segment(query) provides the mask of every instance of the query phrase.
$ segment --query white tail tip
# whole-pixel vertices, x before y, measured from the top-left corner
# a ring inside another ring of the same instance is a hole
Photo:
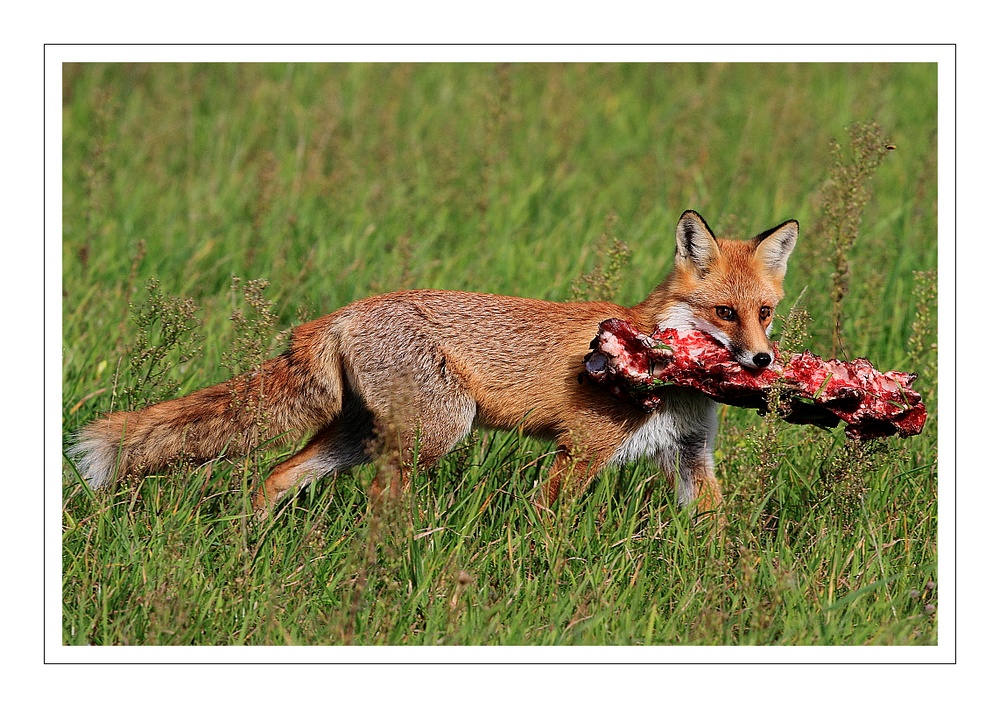
[[[95,490],[105,488],[113,482],[117,450],[117,445],[85,429],[81,431],[77,440],[67,451],[68,456],[76,462],[77,470],[90,488]]]

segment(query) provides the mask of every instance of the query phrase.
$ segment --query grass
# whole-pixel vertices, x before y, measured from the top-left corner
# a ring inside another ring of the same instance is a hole
[[[511,433],[476,433],[432,470],[419,474],[401,503],[372,509],[365,490],[377,471],[372,464],[313,486],[264,526],[248,520],[249,494],[268,469],[295,448],[291,443],[240,459],[125,481],[109,493],[89,493],[66,459],[63,489],[63,643],[70,645],[400,644],[405,645],[904,645],[937,643],[936,140],[936,68],[920,64],[672,65],[68,65],[64,74],[63,438],[102,412],[201,388],[280,350],[286,328],[365,296],[406,287],[444,287],[567,300],[589,288],[630,304],[641,299],[670,270],[675,220],[684,209],[697,208],[722,235],[747,237],[791,217],[803,224],[780,315],[795,301],[812,317],[801,346],[868,357],[881,369],[915,370],[931,416],[921,437],[860,446],[836,432],[786,425],[741,409],[722,408],[717,460],[729,525],[691,524],[651,465],[643,463],[603,475],[581,499],[559,505],[556,524],[539,523],[529,498],[551,457],[551,445]],[[865,182],[858,232],[835,245],[819,234],[853,150],[850,127],[875,121],[894,146]]]

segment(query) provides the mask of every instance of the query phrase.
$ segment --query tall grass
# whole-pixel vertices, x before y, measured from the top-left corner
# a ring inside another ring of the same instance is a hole
[[[286,328],[370,294],[408,287],[444,287],[565,300],[591,292],[630,304],[640,300],[670,270],[675,220],[686,208],[698,209],[721,235],[747,237],[791,217],[803,224],[780,313],[796,346],[867,356],[880,368],[916,370],[932,415],[922,436],[876,444],[850,444],[841,433],[788,425],[741,409],[723,408],[717,462],[726,500],[727,525],[691,524],[652,465],[642,463],[602,475],[585,496],[559,505],[555,523],[541,523],[531,505],[532,489],[551,461],[552,446],[512,432],[477,432],[433,469],[418,475],[399,504],[372,505],[367,490],[378,464],[315,484],[261,526],[248,520],[249,492],[296,441],[247,457],[126,481],[109,493],[90,494],[65,460],[63,519],[63,639],[66,644],[615,644],[934,644],[937,640],[936,290],[936,78],[933,64],[672,65],[67,65],[64,77],[63,369],[64,437],[103,411],[190,391],[249,369],[280,348]],[[864,178],[869,197],[851,239],[830,244],[819,227],[842,186],[830,143],[851,144],[850,126],[874,124],[895,148]]]

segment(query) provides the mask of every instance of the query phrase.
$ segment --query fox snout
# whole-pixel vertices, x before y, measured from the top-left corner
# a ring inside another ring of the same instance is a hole
[[[754,370],[763,369],[769,366],[774,359],[772,350],[770,349],[756,351],[747,349],[737,345],[733,345],[730,341],[728,348],[733,357],[739,364],[745,368]]]
[[[759,368],[766,368],[771,362],[772,358],[771,354],[764,352],[761,352],[754,354],[751,360],[754,365]]]

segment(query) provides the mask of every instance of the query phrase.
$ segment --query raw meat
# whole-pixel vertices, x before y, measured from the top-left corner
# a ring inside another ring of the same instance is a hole
[[[646,412],[656,411],[662,404],[663,387],[674,385],[696,389],[722,403],[766,411],[771,390],[778,387],[778,415],[789,422],[834,427],[842,420],[847,423],[846,434],[853,439],[867,439],[895,435],[906,437],[920,433],[927,417],[925,405],[911,386],[917,375],[893,371],[879,373],[865,357],[846,362],[823,359],[807,351],[793,354],[781,365],[776,345],[772,366],[757,370],[746,369],[734,360],[725,348],[708,335],[698,331],[657,330],[647,336],[622,319],[609,319],[600,324],[598,334],[591,344],[592,351],[584,358],[586,376]]]

